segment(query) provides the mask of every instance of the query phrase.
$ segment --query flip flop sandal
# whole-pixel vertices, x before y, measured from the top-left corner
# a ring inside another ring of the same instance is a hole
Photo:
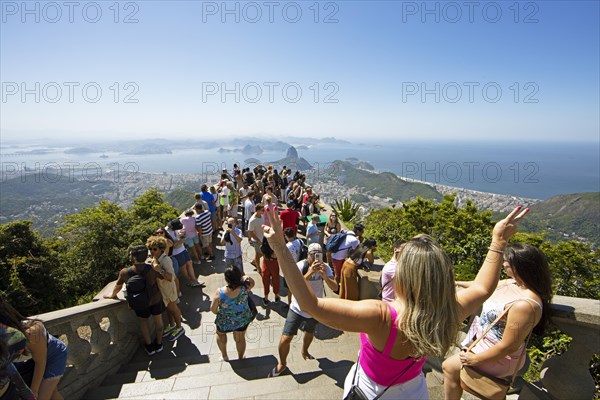
[[[281,371],[278,374],[277,370],[277,366],[276,365],[270,373],[269,373],[268,377],[275,377],[279,376],[288,370],[287,366]]]

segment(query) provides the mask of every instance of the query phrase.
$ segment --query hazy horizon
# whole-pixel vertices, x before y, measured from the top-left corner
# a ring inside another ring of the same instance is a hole
[[[249,140],[256,139],[263,141],[278,141],[294,145],[307,145],[312,140],[321,140],[325,138],[332,138],[338,141],[345,141],[351,144],[358,145],[368,144],[374,146],[383,146],[389,143],[399,144],[404,143],[418,144],[439,143],[472,143],[476,144],[485,143],[516,143],[520,145],[569,144],[587,144],[600,146],[600,137],[596,139],[582,139],[578,140],[558,138],[552,140],[544,139],[522,139],[517,142],[511,138],[499,138],[495,139],[485,138],[470,139],[464,138],[453,139],[446,137],[406,138],[393,138],[369,137],[367,141],[365,137],[343,139],[333,136],[318,137],[314,136],[298,136],[254,135],[250,134],[224,138],[224,140],[195,138],[191,135],[178,137],[164,134],[159,134],[155,136],[118,138],[102,137],[79,139],[49,137],[49,136],[16,137],[4,136],[0,142],[0,148],[5,148],[11,146],[24,146],[74,148],[89,145],[115,144],[125,142],[143,142],[148,139],[166,140],[174,142],[183,141],[197,145],[204,143],[210,143],[217,147],[243,147]],[[236,139],[242,144],[235,144]],[[313,144],[321,144],[316,142]]]

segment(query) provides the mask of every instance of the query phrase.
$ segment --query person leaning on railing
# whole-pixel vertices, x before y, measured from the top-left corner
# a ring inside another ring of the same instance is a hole
[[[461,366],[469,366],[481,372],[500,378],[510,377],[523,367],[525,361],[526,339],[532,331],[541,335],[549,319],[552,290],[551,274],[544,254],[534,246],[522,244],[509,244],[503,252],[504,262],[504,269],[509,278],[501,281],[492,295],[483,305],[482,312],[473,322],[463,346],[467,346],[476,338],[481,337],[486,329],[492,325],[492,327],[470,351],[458,353],[443,362],[445,399],[460,399],[462,392],[460,381]],[[469,288],[474,282],[458,282],[458,288]],[[493,326],[493,322],[506,309],[506,316]]]
[[[42,321],[25,317],[5,301],[0,301],[0,324],[18,330],[26,336],[27,340],[26,350],[13,363],[31,389],[36,399],[44,400],[48,399],[59,400],[63,398],[57,388],[59,382],[65,372],[67,360],[67,348],[59,339],[49,334]]]
[[[384,398],[429,398],[428,391],[422,369],[426,356],[444,356],[456,341],[460,322],[475,311],[493,292],[498,282],[502,259],[498,253],[503,251],[508,241],[517,230],[517,224],[529,210],[518,207],[505,218],[495,225],[489,252],[473,284],[460,292],[456,292],[451,261],[443,249],[431,238],[425,235],[412,239],[402,246],[399,256],[394,284],[396,299],[389,303],[378,300],[351,301],[333,298],[317,298],[308,287],[291,254],[286,248],[276,207],[266,211],[272,225],[264,227],[265,236],[276,254],[289,286],[300,307],[322,323],[336,329],[353,332],[361,332],[361,346],[359,359],[347,376],[344,388],[344,397],[348,394],[352,386],[357,385],[370,399],[386,391]],[[356,370],[356,381],[352,378]]]

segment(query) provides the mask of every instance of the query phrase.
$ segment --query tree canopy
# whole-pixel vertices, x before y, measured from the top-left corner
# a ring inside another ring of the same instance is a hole
[[[127,250],[131,245],[143,244],[156,228],[177,217],[178,211],[168,203],[156,188],[152,188],[136,199],[127,210],[114,203],[102,201],[96,205],[65,217],[65,224],[57,230],[52,238],[45,240],[33,229],[30,221],[13,222],[0,225],[0,272],[3,278],[0,282],[0,294],[25,314],[32,315],[74,305],[87,301],[116,276],[118,270],[127,263]],[[458,207],[453,196],[447,195],[438,203],[419,198],[406,203],[402,207],[374,210],[365,219],[366,236],[377,239],[379,253],[385,261],[391,257],[393,241],[400,239],[409,239],[419,233],[427,233],[437,240],[453,260],[456,279],[469,280],[475,276],[486,254],[494,221],[490,212],[480,211],[469,201],[465,207]],[[513,240],[538,246],[547,256],[552,270],[556,294],[579,297],[598,298],[600,291],[600,252],[579,241],[549,242],[542,234],[518,233]]]
[[[30,221],[20,221],[0,225],[0,273],[10,279],[0,281],[0,292],[9,302],[27,316],[86,302],[110,281],[115,279],[118,270],[127,263],[127,250],[132,245],[144,243],[157,227],[162,226],[178,215],[177,210],[164,201],[163,196],[156,188],[151,188],[135,200],[132,206],[126,210],[114,203],[103,201],[78,213],[67,215],[63,226],[57,229],[54,237],[45,241],[32,227]]]

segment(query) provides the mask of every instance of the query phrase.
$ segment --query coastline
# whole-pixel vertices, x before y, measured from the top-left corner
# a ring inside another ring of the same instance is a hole
[[[450,194],[456,195],[455,204],[460,207],[466,205],[466,200],[470,200],[480,209],[501,212],[511,211],[515,207],[520,205],[524,207],[528,207],[542,201],[541,199],[526,198],[521,196],[500,194],[438,184],[395,175],[399,179],[406,182],[417,183],[428,185],[443,195]],[[402,206],[402,202],[396,202],[389,198],[384,198],[367,194],[357,188],[353,188],[343,184],[335,180],[329,180],[322,182],[325,184],[317,183],[315,189],[326,203],[331,204],[341,197],[348,197],[354,194],[359,194],[370,197],[370,201],[362,206],[370,209],[395,206],[397,207]],[[383,171],[372,170],[356,167],[361,171],[376,174],[382,173]]]

